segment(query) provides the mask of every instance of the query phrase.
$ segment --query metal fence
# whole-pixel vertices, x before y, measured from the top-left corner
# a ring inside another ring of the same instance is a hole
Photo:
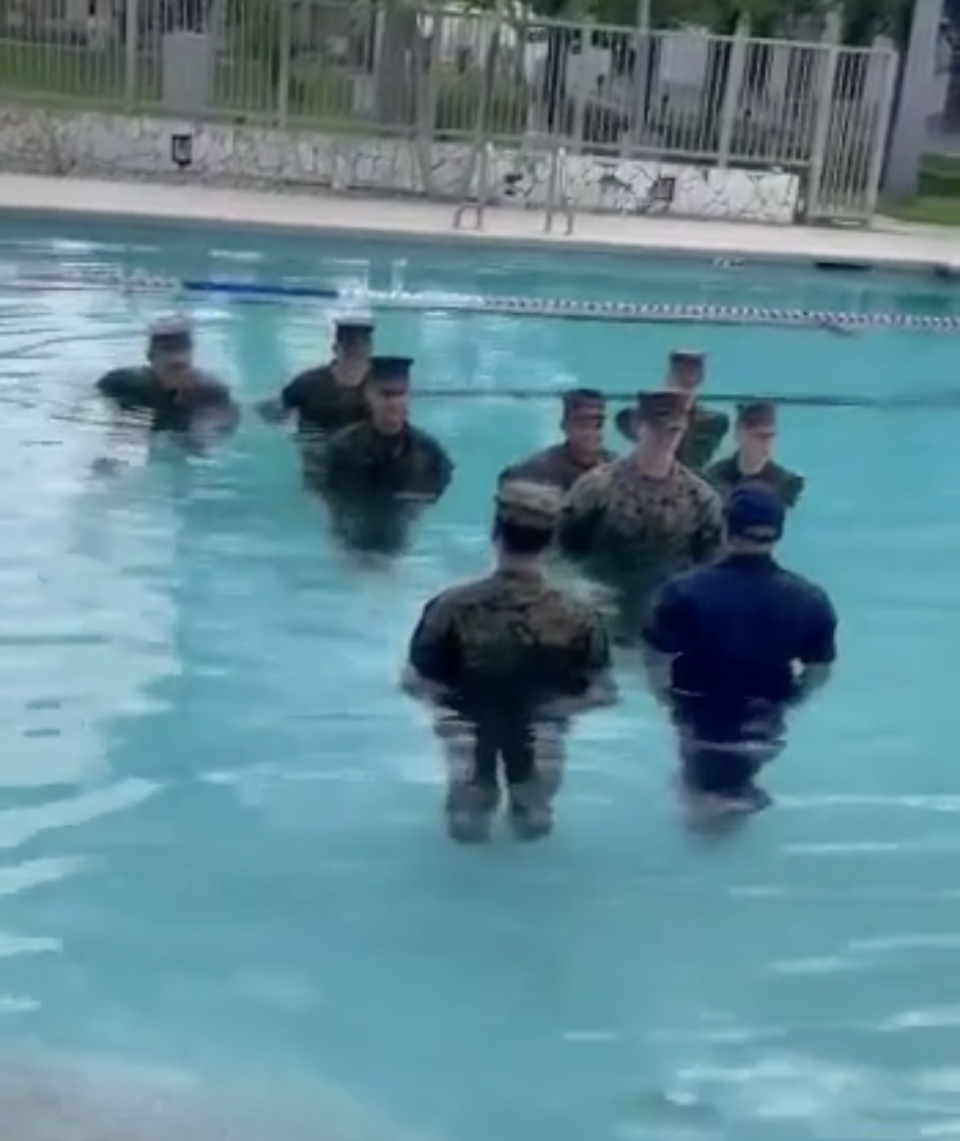
[[[517,4],[496,14],[382,3],[336,4],[311,0],[0,0],[0,98],[56,108],[190,114],[198,118],[350,134],[404,137],[423,143],[464,141],[477,148],[504,147],[759,170],[781,169],[801,176],[803,213],[809,218],[868,218],[874,209],[893,100],[898,57],[892,51],[679,31],[668,32],[543,20]],[[206,55],[183,56],[186,43],[206,45]]]

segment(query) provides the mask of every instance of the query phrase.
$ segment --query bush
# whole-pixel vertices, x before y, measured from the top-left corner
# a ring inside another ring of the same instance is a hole
[[[341,69],[318,58],[295,60],[291,68],[289,109],[293,114],[320,121],[353,119],[354,115],[353,102],[353,87],[350,75]]]
[[[479,68],[460,73],[451,72],[441,75],[436,90],[435,128],[438,135],[452,137],[470,135],[475,131],[481,108],[484,78]],[[485,134],[509,138],[518,138],[524,134],[531,95],[526,84],[501,78],[495,80],[486,113]]]

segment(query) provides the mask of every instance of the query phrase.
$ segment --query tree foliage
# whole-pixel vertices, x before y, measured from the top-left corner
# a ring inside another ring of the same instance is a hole
[[[746,17],[755,36],[775,36],[799,18],[825,12],[834,5],[828,0],[651,0],[651,18],[653,27],[666,28],[689,24],[704,26],[719,34],[731,34],[742,17]],[[906,45],[914,0],[845,0],[843,7],[844,43],[867,46],[877,35],[888,35],[900,46]],[[599,23],[633,27],[637,18],[637,0],[531,0],[537,14],[548,18],[565,16],[593,18]]]

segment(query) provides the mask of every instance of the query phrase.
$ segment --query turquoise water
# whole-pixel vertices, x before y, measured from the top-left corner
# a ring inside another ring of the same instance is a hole
[[[223,1107],[259,1081],[257,1138],[476,1141],[714,1138],[777,1141],[960,1137],[960,910],[955,678],[960,677],[959,411],[791,410],[783,422],[782,458],[808,475],[808,494],[785,543],[784,558],[831,589],[842,617],[842,661],[834,687],[794,721],[791,748],[770,775],[778,806],[726,844],[697,843],[678,828],[670,789],[671,741],[631,666],[623,669],[624,706],[582,722],[554,839],[536,847],[452,848],[441,831],[439,768],[424,714],[394,688],[410,627],[430,593],[485,566],[490,479],[503,463],[554,438],[554,405],[503,399],[424,401],[415,414],[459,459],[455,487],[421,530],[413,556],[388,572],[358,572],[329,548],[319,510],[300,495],[290,441],[250,417],[234,443],[207,463],[156,462],[106,484],[86,474],[101,442],[97,427],[50,414],[73,405],[101,370],[140,356],[143,326],[163,303],[108,292],[38,293],[0,287],[0,709],[0,1051],[68,1070],[94,1065],[98,1112],[107,1116],[175,1076],[201,1105]],[[655,300],[767,298],[769,304],[955,313],[958,295],[927,279],[658,262],[540,259],[528,255],[275,240],[36,224],[0,230],[0,263],[23,266],[134,267],[173,274],[236,270],[274,280],[308,275],[327,284]],[[383,317],[380,346],[415,355],[424,385],[555,388],[574,381],[622,391],[652,383],[675,342],[707,350],[715,389],[875,395],[953,389],[957,340],[946,336],[871,331],[856,337],[757,329],[677,329],[409,313]],[[318,306],[244,306],[215,301],[196,305],[204,358],[251,402],[324,353],[331,311]],[[19,1141],[46,1112],[21,1096]]]

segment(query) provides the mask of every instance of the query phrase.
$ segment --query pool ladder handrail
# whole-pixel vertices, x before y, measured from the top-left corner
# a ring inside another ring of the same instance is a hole
[[[465,215],[472,208],[475,212],[475,230],[483,229],[483,222],[486,208],[489,203],[491,173],[495,167],[495,150],[492,142],[488,142],[483,146],[480,156],[480,166],[478,175],[476,196],[465,198],[455,210],[453,218],[453,228],[458,230],[463,227]]]
[[[560,146],[554,152],[544,218],[544,232],[548,234],[553,233],[553,224],[556,214],[561,214],[565,221],[565,236],[572,235],[574,228],[574,213],[566,190],[567,156],[566,148]]]

